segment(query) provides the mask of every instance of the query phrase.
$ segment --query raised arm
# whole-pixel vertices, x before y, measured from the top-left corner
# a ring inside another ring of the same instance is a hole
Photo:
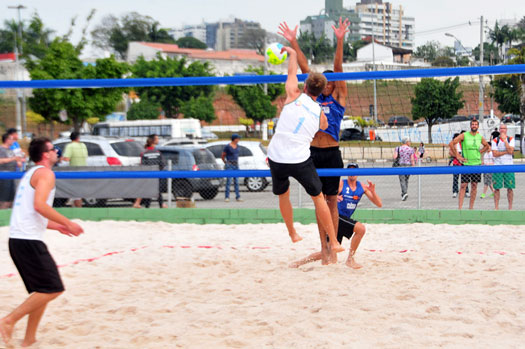
[[[298,87],[298,83],[297,72],[298,68],[297,61],[297,53],[293,48],[289,47],[283,47],[281,51],[286,51],[288,55],[288,74],[287,79],[285,84],[285,88],[287,97],[286,96],[285,105],[295,100],[301,93]]]
[[[338,27],[332,25],[332,28],[337,39],[337,43],[335,56],[334,61],[334,72],[343,72],[343,66],[342,68],[343,58],[343,54],[344,38],[345,34],[349,32],[348,28],[350,24],[349,19],[342,20],[342,18],[339,18],[339,23]],[[335,81],[335,87],[334,91],[332,95],[338,102],[341,106],[346,107],[346,99],[348,94],[346,81]]]
[[[302,73],[309,73],[308,61],[304,54],[300,48],[296,38],[298,26],[296,25],[293,30],[289,28],[286,22],[282,22],[279,26],[279,30],[278,34],[282,36],[289,42],[291,47],[296,51],[297,55],[297,61]]]
[[[364,186],[365,195],[369,198],[369,200],[373,203],[378,207],[382,207],[382,201],[380,197],[377,194],[375,190],[375,184],[368,180],[368,185]]]

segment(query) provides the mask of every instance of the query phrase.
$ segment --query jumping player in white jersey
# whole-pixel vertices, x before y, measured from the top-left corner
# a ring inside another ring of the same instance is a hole
[[[293,225],[293,210],[290,200],[289,177],[293,177],[302,185],[313,200],[319,223],[324,229],[320,231],[322,246],[327,234],[330,238],[330,246],[323,245],[323,252],[326,256],[326,265],[328,261],[328,254],[333,258],[335,254],[344,250],[337,241],[330,211],[322,193],[322,185],[310,155],[310,143],[319,129],[326,129],[328,125],[327,119],[316,100],[326,86],[326,78],[320,73],[310,73],[305,83],[303,92],[299,91],[297,73],[298,68],[296,51],[289,47],[283,47],[289,56],[288,63],[288,74],[285,86],[287,97],[274,134],[268,148],[268,155],[273,185],[273,193],[279,196],[279,204],[281,213],[292,241],[297,242],[302,239],[297,233]]]
[[[30,296],[9,314],[0,320],[0,333],[4,342],[8,344],[11,338],[15,324],[27,314],[28,320],[25,335],[21,347],[27,347],[35,343],[38,326],[48,303],[63,293],[64,289],[57,267],[43,240],[43,234],[46,228],[56,230],[67,236],[77,236],[83,233],[83,229],[77,224],[71,221],[52,208],[55,189],[55,176],[51,168],[58,161],[57,152],[50,140],[46,138],[38,138],[31,141],[29,148],[30,159],[37,165],[28,171],[21,180],[17,190],[10,222],[9,252]]]

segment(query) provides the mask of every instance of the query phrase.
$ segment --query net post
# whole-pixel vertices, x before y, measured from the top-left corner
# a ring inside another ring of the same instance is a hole
[[[168,208],[172,208],[172,179],[173,178],[169,177],[167,179],[167,183],[168,201]],[[172,171],[172,161],[171,159],[167,161],[168,169],[170,171]]]

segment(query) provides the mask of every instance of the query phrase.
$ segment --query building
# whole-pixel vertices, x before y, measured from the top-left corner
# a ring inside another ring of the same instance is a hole
[[[207,24],[201,24],[197,25],[186,25],[181,28],[177,29],[171,29],[167,32],[176,40],[177,40],[183,37],[192,37],[204,43],[208,42],[207,41]]]
[[[346,41],[351,42],[374,35],[377,42],[387,46],[403,48],[410,50],[414,48],[415,40],[415,19],[405,15],[402,5],[396,8],[391,3],[380,0],[363,0],[352,7],[348,9],[344,9],[342,0],[325,0],[325,9],[317,15],[308,16],[305,20],[301,21],[301,31],[313,33],[317,39],[324,34],[333,43],[335,39],[333,34],[332,25],[336,24],[339,17],[348,18],[351,23]]]
[[[151,60],[156,59],[158,54],[165,58],[186,58],[189,63],[196,61],[208,61],[213,67],[215,74],[219,75],[232,75],[244,72],[248,67],[262,67],[264,64],[264,56],[259,54],[255,50],[241,49],[233,49],[221,51],[181,48],[175,44],[170,44],[143,42],[130,42],[127,55],[129,63],[133,63],[141,56],[147,60]]]

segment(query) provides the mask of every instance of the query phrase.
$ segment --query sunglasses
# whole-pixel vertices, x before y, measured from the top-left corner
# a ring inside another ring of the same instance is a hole
[[[49,152],[53,151],[58,152],[59,150],[59,148],[58,147],[54,147],[52,148],[47,150],[47,152]]]

